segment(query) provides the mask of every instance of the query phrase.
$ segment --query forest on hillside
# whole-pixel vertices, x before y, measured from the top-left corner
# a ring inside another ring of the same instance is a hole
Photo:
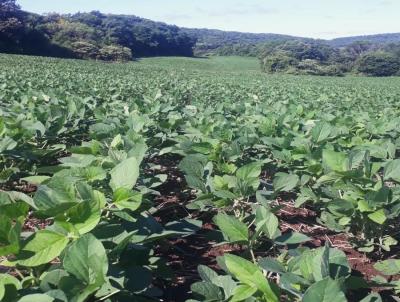
[[[98,11],[93,11],[88,13],[62,14],[55,13],[40,15],[24,11],[17,5],[15,0],[0,0],[0,52],[9,53],[111,61],[129,61],[136,57],[169,56],[208,56],[212,55],[229,56],[242,56],[259,57],[262,71],[269,73],[281,73],[315,75],[341,76],[349,73],[373,76],[392,76],[400,74],[400,34],[392,34],[357,37],[342,38],[329,41],[275,34],[261,34],[230,32],[208,29],[190,29],[153,21],[130,15],[122,15],[104,14]]]
[[[265,44],[261,47],[259,55],[262,69],[268,73],[280,73],[314,75],[340,76],[350,73],[356,73],[371,76],[389,76],[400,75],[400,43],[380,44],[376,44],[362,41],[358,42],[354,42],[344,47],[336,48],[324,43],[318,42],[286,41]]]
[[[0,0],[0,52],[75,58],[110,60],[129,60],[133,57],[154,56],[192,56],[196,40],[184,32],[178,27],[148,20],[134,16],[120,15],[108,15],[95,11],[89,13],[65,14],[54,14],[38,15],[21,10],[14,0]]]

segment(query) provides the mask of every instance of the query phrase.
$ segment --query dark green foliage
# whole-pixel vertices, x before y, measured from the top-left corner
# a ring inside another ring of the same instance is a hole
[[[14,1],[1,1],[0,12],[1,16],[0,27],[0,52],[30,54],[88,59],[95,59],[125,61],[131,59],[132,53],[136,56],[192,56],[196,40],[177,27],[132,16],[120,15],[106,15],[96,11],[88,13],[81,13],[70,15],[51,14],[42,16],[21,11]]]
[[[298,61],[294,58],[290,56],[283,52],[279,52],[266,57],[265,57],[262,62],[262,70],[268,73],[280,72],[284,72],[288,71],[291,67],[298,65]]]
[[[95,45],[91,43],[84,41],[76,41],[71,44],[71,48],[74,53],[81,58],[88,59],[95,59],[97,56],[99,52],[99,48]]]
[[[373,76],[392,76],[398,74],[400,70],[400,58],[395,56],[394,54],[378,51],[380,52],[374,52],[365,54],[358,60],[357,65],[357,70],[362,73],[366,75]]]
[[[132,53],[130,49],[126,47],[111,45],[113,46],[106,46],[100,49],[98,58],[105,61],[117,61],[121,62],[128,61],[132,59]]]
[[[329,42],[330,45],[336,47],[345,47],[354,43],[356,43],[360,41],[365,41],[372,44],[378,44],[399,43],[400,41],[400,33],[391,33],[387,34],[382,34],[363,36],[347,37],[341,38],[337,38],[330,41]]]
[[[358,73],[373,76],[389,76],[398,74],[400,69],[400,44],[378,45],[362,41],[353,43],[343,48],[334,48],[325,43],[319,42],[288,41],[274,44],[266,44],[260,56],[262,71],[269,73],[283,72],[293,74],[332,76],[341,76],[347,73]]]
[[[341,58],[339,50],[333,48],[326,44],[318,42],[288,41],[274,44],[266,44],[264,49],[260,55],[262,70],[268,73],[272,73],[281,72],[293,74],[318,75],[337,76],[342,75],[345,67],[340,65]]]
[[[399,247],[398,219],[400,212],[400,162],[399,153],[400,121],[399,116],[400,78],[386,79],[351,77],[345,79],[278,76],[267,77],[257,70],[257,59],[218,57],[206,59],[182,58],[154,58],[123,65],[22,56],[0,55],[0,266],[6,270],[0,270],[0,301],[39,302],[54,301],[183,301],[184,287],[175,287],[177,278],[187,273],[173,264],[178,257],[195,265],[201,258],[198,252],[215,247],[228,247],[225,254],[211,260],[219,266],[217,271],[202,265],[184,284],[193,294],[194,301],[258,301],[279,302],[346,301],[345,294],[353,301],[388,301],[374,294],[364,298],[373,287],[395,296],[400,288],[395,276],[400,272],[400,260],[393,257]],[[280,212],[289,206],[288,196],[300,213],[313,211],[310,227],[317,222],[323,226],[314,226],[330,236],[343,236],[348,244],[362,252],[365,259],[382,259],[373,266],[382,274],[368,282],[352,269],[345,253],[329,246],[329,236],[319,248],[309,242],[316,233],[301,234],[286,228],[288,217]],[[166,187],[171,188],[169,171],[186,178],[170,194],[189,210],[178,213],[162,206]],[[315,59],[305,59],[297,64],[309,70],[330,66]],[[197,253],[186,245],[173,245],[178,241],[197,244]],[[92,45],[76,44],[77,49],[91,51]],[[202,226],[202,221],[216,223],[212,230]],[[22,193],[20,184],[37,191]]]
[[[188,34],[198,40],[194,51],[196,55],[228,55],[251,56],[258,56],[264,43],[271,43],[279,41],[286,41],[294,39],[301,39],[292,36],[266,33],[247,33],[209,29],[194,29],[184,28],[183,30]],[[308,39],[304,38],[304,40],[311,40],[313,39]]]
[[[196,38],[198,41],[195,48],[195,54],[202,55],[228,55],[251,56],[258,56],[263,50],[266,44],[270,44],[279,43],[287,41],[301,41],[306,43],[313,42],[321,42],[334,48],[345,48],[359,44],[380,45],[400,42],[400,34],[386,34],[363,36],[341,38],[330,40],[315,40],[308,38],[296,37],[284,35],[265,33],[246,33],[206,29],[183,29],[190,35]]]

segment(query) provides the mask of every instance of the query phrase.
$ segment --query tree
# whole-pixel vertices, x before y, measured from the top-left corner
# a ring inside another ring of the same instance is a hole
[[[132,59],[132,53],[130,49],[129,48],[118,45],[110,45],[104,47],[100,49],[98,57],[98,59],[106,61],[114,61],[123,62],[128,61]]]
[[[16,4],[16,1],[14,0],[0,0],[0,20],[3,20],[11,15],[12,16],[13,16],[20,11],[20,6]]]
[[[398,74],[400,71],[400,59],[394,55],[386,52],[380,51],[368,53],[364,55],[358,60],[356,65],[359,72],[366,75],[371,76],[379,76],[377,77],[386,76],[392,76]]]
[[[296,66],[298,63],[297,59],[292,57],[287,54],[283,52],[279,52],[266,57],[265,57],[262,62],[262,70],[268,73],[283,72],[287,72],[290,68]]]
[[[96,59],[99,55],[99,48],[95,45],[91,43],[84,41],[83,41],[72,42],[71,47],[72,51],[80,58],[85,59]]]
[[[16,4],[15,0],[0,0],[0,34],[8,38],[12,38],[16,33],[20,31],[23,27],[22,17],[20,7]]]

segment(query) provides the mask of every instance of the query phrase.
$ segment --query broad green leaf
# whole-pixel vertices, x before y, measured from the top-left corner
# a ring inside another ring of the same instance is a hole
[[[26,177],[21,179],[29,183],[33,184],[38,185],[47,180],[51,177],[48,176],[29,176],[31,177]]]
[[[233,293],[232,299],[229,301],[234,302],[236,302],[243,301],[250,297],[251,297],[257,292],[257,288],[256,287],[252,287],[246,284],[244,284],[237,287],[236,287]]]
[[[54,301],[57,302],[69,302],[67,297],[65,293],[62,290],[58,289],[53,289],[55,290],[50,290],[46,292],[46,296],[47,295],[55,299]]]
[[[390,161],[385,165],[384,170],[384,179],[387,180],[393,180],[397,182],[400,182],[400,159],[397,159]]]
[[[194,293],[196,297],[198,296],[201,301],[217,301],[221,300],[225,297],[224,296],[220,288],[210,282],[197,282],[193,284],[192,283],[191,288],[192,292]]]
[[[374,266],[375,269],[381,272],[385,275],[395,275],[400,274],[400,259],[390,259],[382,261],[376,263]]]
[[[124,188],[119,188],[114,192],[113,197],[113,203],[120,209],[128,209],[132,211],[136,211],[140,206],[142,202],[142,197],[143,197],[141,193]]]
[[[383,209],[376,211],[368,215],[369,218],[373,221],[379,224],[384,224],[387,219],[386,214],[384,209]]]
[[[297,207],[299,207],[308,201],[317,202],[319,201],[319,197],[309,188],[307,187],[303,187],[301,188],[301,192],[298,196],[296,200],[295,205]]]
[[[272,258],[263,258],[258,261],[259,266],[264,270],[268,271],[269,272],[281,273],[285,273],[286,271],[285,267],[279,262],[276,260]]]
[[[330,279],[329,277],[325,279],[317,282],[310,286],[306,291],[303,297],[302,302],[343,302],[347,302],[345,295],[341,289],[340,281]]]
[[[95,181],[100,181],[105,179],[107,175],[106,174],[105,170],[104,170],[100,167],[89,166],[89,167],[77,169],[77,173],[86,181],[90,183],[94,182]]]
[[[324,167],[327,173],[333,171],[337,172],[342,172],[347,171],[348,161],[348,159],[345,153],[337,152],[331,150],[325,149],[324,151],[323,149],[322,159]]]
[[[260,231],[264,232],[267,235],[269,239],[273,239],[276,235],[278,231],[279,222],[277,217],[269,210],[265,207],[261,206],[259,206],[256,211],[256,226],[257,232]]]
[[[20,247],[20,236],[22,228],[21,222],[17,220],[15,223],[8,217],[0,215],[0,256],[7,256],[13,254],[18,254]]]
[[[225,299],[227,299],[232,296],[233,292],[237,285],[230,275],[226,275],[222,276],[218,276],[212,279],[213,284],[217,285],[218,286],[223,289],[225,295]]]
[[[320,122],[316,124],[312,130],[311,134],[312,136],[313,142],[317,144],[322,142],[328,139],[333,131],[333,127],[328,123],[324,122]]]
[[[60,221],[64,221],[72,224],[75,229],[82,235],[89,232],[95,228],[99,222],[101,217],[101,206],[100,201],[93,198],[93,199],[88,201],[84,201],[72,207],[66,211],[64,215],[61,215],[55,219],[56,222]]]
[[[120,188],[132,189],[136,183],[139,175],[139,164],[135,156],[124,160],[111,170],[110,174],[111,176],[110,185],[114,192],[115,191]]]
[[[20,252],[16,255],[16,259],[8,263],[11,265],[18,265],[30,267],[35,267],[44,264],[48,263],[60,255],[67,245],[69,240],[65,235],[51,231],[47,230],[40,230],[35,233],[31,236],[24,242]]]
[[[0,301],[3,301],[3,297],[5,302],[6,301],[14,301],[16,296],[17,296],[17,291],[21,289],[21,285],[18,279],[17,279],[11,275],[7,274],[0,274]]]
[[[79,199],[78,201],[76,194],[76,179],[72,178],[58,177],[53,177],[50,181],[44,185],[39,186],[38,190],[36,192],[33,200],[35,205],[39,211],[45,215],[50,217],[55,216],[62,213],[69,208],[78,203]]]
[[[346,278],[350,276],[351,270],[346,254],[342,251],[338,249],[334,248],[330,248],[329,253],[329,269],[330,277],[333,279],[338,279],[343,277]]]
[[[262,163],[254,162],[241,167],[236,171],[236,177],[243,180],[246,180],[250,178],[257,178],[259,177],[261,173]]]
[[[275,302],[279,302],[279,293],[278,289],[274,284],[269,282],[264,276],[261,271],[256,265],[249,261],[240,257],[230,254],[224,255],[224,261],[227,268],[232,275],[241,282],[251,287],[256,288],[263,293],[267,301]]]
[[[180,162],[179,167],[185,174],[185,178],[188,185],[194,189],[198,189],[205,193],[207,190],[205,184],[204,176],[204,172],[207,162],[207,158],[203,156],[195,155],[188,155]]]
[[[199,275],[203,281],[210,282],[212,283],[212,280],[217,277],[218,277],[218,275],[215,271],[208,267],[204,265],[199,265],[197,269]]]
[[[247,242],[249,238],[248,229],[246,225],[233,216],[228,215],[223,213],[220,213],[213,218],[215,223],[221,230],[226,237],[228,241],[232,243],[239,242]]]
[[[62,164],[62,166],[69,167],[77,167],[82,168],[90,166],[96,159],[96,157],[92,155],[88,154],[73,154],[69,157],[64,157],[59,160]]]
[[[311,240],[311,238],[303,234],[295,232],[289,232],[274,239],[275,243],[279,245],[286,245],[303,243]]]
[[[40,288],[43,292],[47,292],[57,287],[59,283],[62,278],[68,276],[67,272],[61,269],[57,269],[46,272],[40,278]]]
[[[106,282],[105,278],[108,270],[108,262],[106,252],[101,242],[89,233],[80,238],[74,242],[66,249],[64,258],[63,259],[63,265],[66,271],[73,275],[87,285],[93,285],[96,289]]]
[[[56,300],[54,298],[49,296],[50,295],[42,294],[32,294],[24,296],[22,298],[17,301],[20,302],[52,302]]]
[[[273,182],[274,190],[277,192],[286,191],[290,191],[296,187],[299,181],[300,180],[298,176],[294,174],[281,173],[277,173],[274,178]]]

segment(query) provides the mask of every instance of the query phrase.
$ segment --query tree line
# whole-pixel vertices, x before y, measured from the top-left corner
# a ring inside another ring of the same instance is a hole
[[[105,14],[95,11],[88,13],[66,14],[53,14],[39,15],[23,11],[14,0],[0,0],[0,52],[38,55],[90,59],[97,59],[111,61],[123,61],[132,59],[132,57],[161,56],[192,56],[196,39],[186,33],[178,27],[148,20],[134,16]]]
[[[372,41],[356,41],[357,37],[344,38],[327,41],[273,34],[258,34],[220,31],[220,30],[182,28],[129,15],[104,14],[97,11],[87,13],[38,15],[21,10],[14,0],[0,0],[0,52],[11,53],[111,61],[127,61],[135,57],[160,56],[227,55],[251,56],[260,58],[262,70],[268,73],[281,73],[338,76],[350,73],[357,73],[374,76],[385,76],[400,75],[400,34],[379,35],[359,38]]]
[[[400,75],[400,43],[376,44],[364,41],[354,42],[344,47],[334,47],[322,42],[315,42],[293,41],[272,42],[263,45],[259,54],[262,70],[268,73],[280,73],[314,75],[341,76],[349,73],[373,76],[393,76]]]

